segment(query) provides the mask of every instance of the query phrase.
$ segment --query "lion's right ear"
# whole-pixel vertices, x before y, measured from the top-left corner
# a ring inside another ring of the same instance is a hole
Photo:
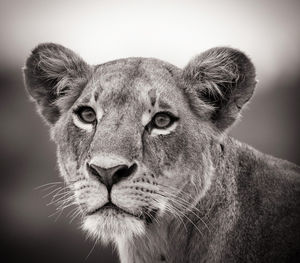
[[[39,113],[44,117],[49,124],[54,124],[58,119],[63,110],[66,110],[66,107],[71,106],[79,96],[87,81],[91,71],[90,66],[86,63],[76,54],[72,51],[60,45],[51,43],[45,43],[37,46],[32,52],[26,62],[24,70],[24,78],[27,91],[34,100],[36,102]],[[65,101],[65,109],[60,108],[56,102],[63,97],[68,97]]]

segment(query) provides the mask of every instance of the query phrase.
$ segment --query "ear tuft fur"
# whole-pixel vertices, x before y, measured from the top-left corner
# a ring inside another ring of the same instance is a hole
[[[32,52],[26,62],[26,65],[24,71],[25,84],[28,92],[37,104],[39,112],[44,116],[47,121],[52,124],[59,118],[61,110],[66,110],[61,108],[56,103],[58,99],[70,95],[73,101],[69,103],[73,103],[80,94],[85,83],[87,82],[90,68],[81,58],[72,51],[60,45],[51,43],[45,43],[37,46]]]
[[[229,127],[237,118],[244,104],[250,99],[253,94],[256,82],[255,79],[255,69],[249,58],[243,53],[235,49],[224,47],[217,47],[209,50],[192,59],[190,63],[185,67],[183,71],[184,87],[190,99],[192,106],[201,117],[205,116],[216,125],[217,128],[222,131]]]

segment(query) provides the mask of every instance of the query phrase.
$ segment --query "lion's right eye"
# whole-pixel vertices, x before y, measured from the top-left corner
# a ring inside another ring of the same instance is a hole
[[[84,106],[85,107],[81,107],[75,111],[75,112],[81,121],[85,123],[91,124],[95,122],[96,120],[96,114],[94,110],[90,107]]]

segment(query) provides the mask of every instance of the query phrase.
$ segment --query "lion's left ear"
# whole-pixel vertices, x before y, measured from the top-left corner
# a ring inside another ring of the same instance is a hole
[[[60,45],[52,43],[44,43],[37,46],[31,53],[26,62],[24,73],[25,86],[31,98],[36,102],[38,111],[44,118],[48,124],[53,125],[60,117],[63,111],[67,110],[74,102],[78,98],[86,84],[92,71],[90,66],[85,62],[76,54],[72,51]]]
[[[255,69],[251,61],[246,55],[239,51],[231,48],[223,47],[217,47],[209,50],[192,59],[188,65],[184,68],[183,72],[184,86],[191,103],[191,107],[201,116],[209,119],[222,132],[231,125],[237,119],[241,109],[248,100],[252,97],[256,83],[255,76]]]

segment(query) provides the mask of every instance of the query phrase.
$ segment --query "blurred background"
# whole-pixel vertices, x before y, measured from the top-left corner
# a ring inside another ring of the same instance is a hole
[[[23,86],[21,69],[31,50],[40,42],[54,42],[62,44],[76,51],[90,64],[98,64],[115,59],[132,56],[155,57],[182,67],[195,55],[211,47],[222,45],[235,47],[247,53],[256,65],[259,82],[253,99],[243,114],[242,120],[230,131],[231,135],[269,154],[300,164],[299,130],[300,86],[300,1],[259,0],[245,1],[234,0],[222,1],[178,1],[174,0],[164,1],[123,1],[119,0],[99,1],[74,1],[0,0],[0,148],[1,171],[0,194],[1,215],[0,220],[1,262],[118,262],[117,256],[111,247],[105,248],[97,244],[93,250],[94,242],[86,239],[85,234],[80,231],[78,221],[70,222],[70,217],[65,213],[57,220],[48,216],[55,212],[55,207],[47,205],[51,198],[47,197],[43,198],[45,192],[33,189],[46,183],[60,181],[55,158],[55,146],[49,139],[48,129],[35,112],[34,106],[27,97]]]

